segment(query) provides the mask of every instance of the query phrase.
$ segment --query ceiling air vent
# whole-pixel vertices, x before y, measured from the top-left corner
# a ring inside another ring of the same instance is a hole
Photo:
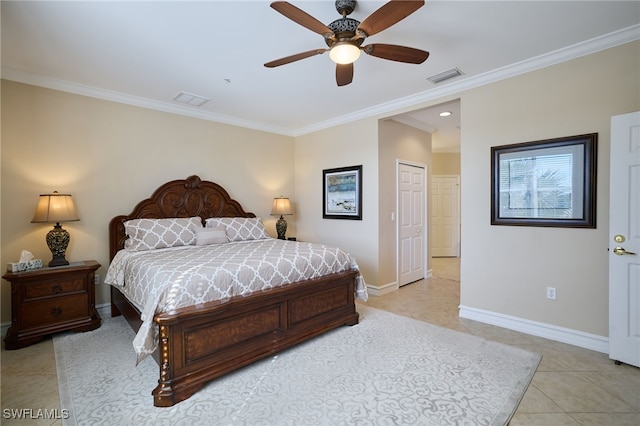
[[[192,94],[185,92],[180,92],[172,99],[175,101],[189,105],[199,107],[201,106],[211,99],[204,97]]]
[[[453,68],[453,69],[448,70],[432,76],[427,78],[429,79],[428,80],[435,84],[463,75],[462,71],[461,70],[457,68]]]

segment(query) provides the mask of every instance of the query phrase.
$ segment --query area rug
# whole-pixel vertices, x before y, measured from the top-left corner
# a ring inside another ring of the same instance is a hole
[[[63,425],[388,425],[504,425],[508,423],[528,386],[541,359],[540,355],[365,306],[359,306],[360,323],[352,327],[342,327],[210,382],[189,399],[169,408],[154,408],[151,392],[157,383],[158,366],[150,357],[136,367],[132,341],[134,334],[123,318],[104,318],[100,328],[91,332],[62,334],[54,338],[61,406],[69,415]]]

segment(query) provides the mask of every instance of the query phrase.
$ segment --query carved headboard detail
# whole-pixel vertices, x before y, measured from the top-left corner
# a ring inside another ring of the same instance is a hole
[[[130,214],[117,216],[109,222],[110,260],[114,257],[118,250],[122,249],[127,238],[124,227],[124,222],[132,219],[147,218],[167,218],[200,216],[204,220],[211,217],[257,217],[253,213],[244,211],[240,204],[229,196],[228,192],[219,185],[209,181],[204,181],[199,177],[194,175],[182,180],[176,180],[168,182],[157,188],[150,198],[140,201]]]

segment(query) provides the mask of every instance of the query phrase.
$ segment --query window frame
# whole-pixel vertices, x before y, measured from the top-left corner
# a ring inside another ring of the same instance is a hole
[[[588,228],[596,228],[596,195],[597,133],[580,135],[491,147],[491,225]],[[571,176],[563,181],[571,180],[571,184],[554,188],[538,189],[536,183],[540,180],[545,179],[552,182],[557,171],[557,179],[562,180],[560,168],[550,172],[537,165],[537,163],[550,165],[550,157],[571,155]],[[527,167],[527,171],[518,171],[515,167],[504,169],[518,162]],[[542,201],[553,201],[554,197],[559,204],[554,206],[547,202],[548,207],[541,207]],[[568,213],[568,217],[558,217],[557,213],[562,210]],[[509,211],[507,203],[520,204]],[[570,209],[566,207],[567,199],[570,200]],[[504,173],[510,174],[505,182]],[[522,188],[526,188],[524,196]],[[518,189],[511,188],[518,185]]]

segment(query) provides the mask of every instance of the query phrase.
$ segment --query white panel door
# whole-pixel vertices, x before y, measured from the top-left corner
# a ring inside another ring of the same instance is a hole
[[[611,130],[610,183],[609,296],[609,355],[611,359],[640,367],[640,112],[612,117]]]
[[[459,227],[459,176],[440,176],[434,175],[432,178],[431,209],[432,213],[431,236],[431,255],[437,257],[458,257],[460,236]]]
[[[426,262],[426,252],[425,213],[426,209],[425,168],[400,163],[398,167],[398,197],[399,209],[398,213],[399,257],[398,261],[399,269],[399,286],[419,280],[425,277]]]

